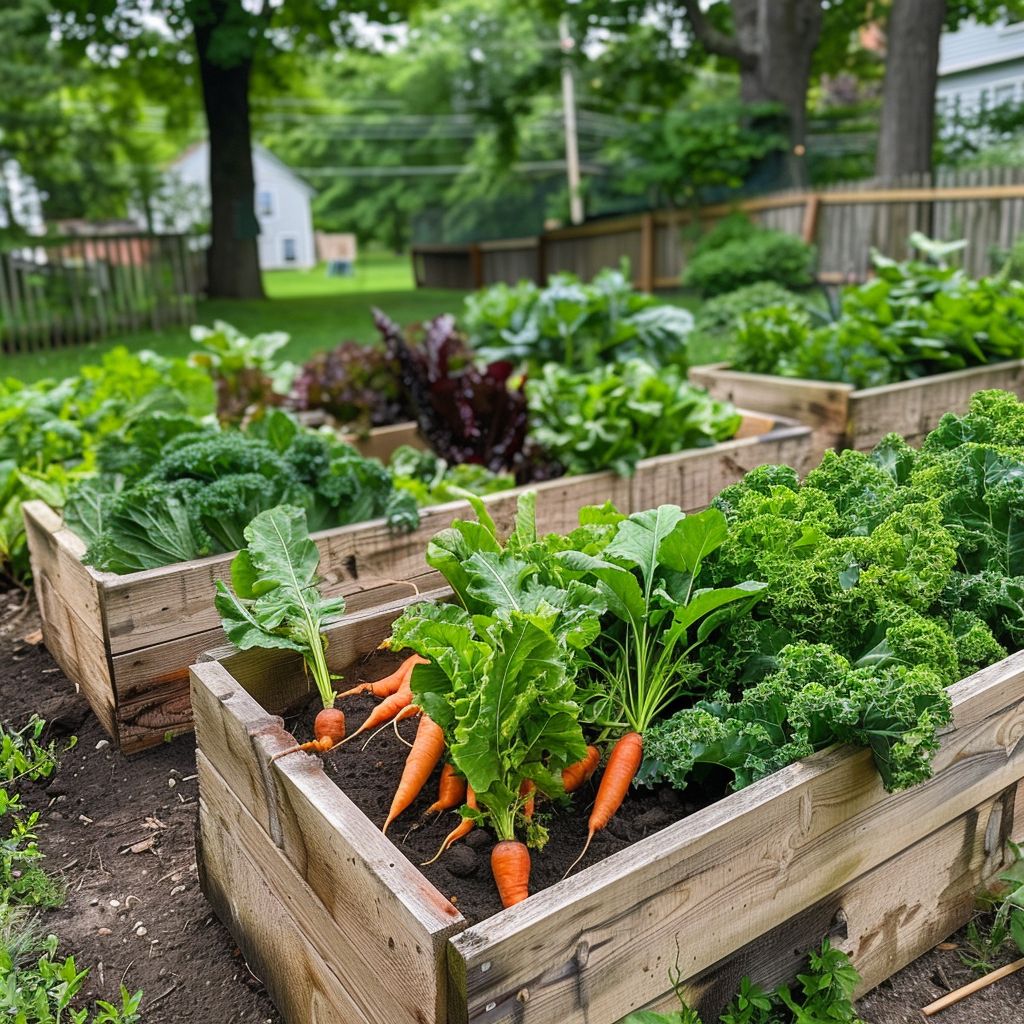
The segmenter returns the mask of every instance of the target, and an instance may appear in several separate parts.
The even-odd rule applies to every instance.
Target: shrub
[[[812,267],[816,250],[797,237],[778,231],[756,229],[746,237],[736,237],[715,248],[704,248],[691,258],[683,273],[683,284],[696,290],[705,296],[717,296],[754,283],[772,281],[788,288],[800,288],[813,284]]]
[[[803,308],[802,300],[794,293],[774,281],[763,281],[742,287],[715,297],[703,304],[696,316],[695,330],[707,338],[724,340],[734,334],[741,318],[750,313],[774,307],[784,307],[798,310]]]

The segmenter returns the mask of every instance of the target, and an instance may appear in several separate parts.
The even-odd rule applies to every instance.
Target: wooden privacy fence
[[[188,323],[194,320],[196,289],[193,254],[188,235],[127,234],[71,237],[58,240],[44,239],[0,254],[0,348],[7,353],[33,352],[74,345],[120,332]]]
[[[966,238],[970,244],[960,258],[965,269],[975,277],[992,271],[996,254],[1007,251],[1024,229],[1024,168],[999,168],[968,172],[941,172],[935,177],[916,175],[883,184],[869,180],[815,191],[789,191],[696,210],[663,210],[586,223],[525,238],[452,245],[414,245],[412,255],[417,287],[473,289],[496,283],[529,279],[542,283],[551,272],[570,271],[588,280],[605,267],[617,266],[623,257],[628,258],[636,287],[648,291],[678,287],[688,252],[701,228],[735,211],[743,211],[760,225],[796,235],[818,246],[817,268],[820,280],[833,283],[861,280],[869,273],[871,247],[897,259],[909,254],[908,236],[915,230],[943,240]]]

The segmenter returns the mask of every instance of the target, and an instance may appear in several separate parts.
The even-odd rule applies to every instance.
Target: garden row
[[[468,303],[469,342],[443,317],[409,337],[381,317],[385,384],[410,405],[425,451],[395,452],[390,471],[341,442],[329,426],[312,432],[280,409],[268,352],[224,329],[205,339],[222,421],[197,420],[195,368],[159,364],[159,385],[102,398],[104,372],[63,385],[77,437],[40,417],[27,441],[78,445],[55,479],[27,462],[15,467],[19,486],[38,489],[24,513],[47,645],[126,750],[197,725],[205,889],[290,1021],[616,1021],[636,1009],[669,1006],[672,964],[705,1011],[717,1010],[745,972],[768,984],[792,975],[796,957],[830,935],[852,950],[866,985],[873,985],[966,919],[978,884],[998,873],[1024,822],[1024,666],[1016,652],[1024,635],[1024,412],[1018,402],[1024,342],[1006,338],[1020,287],[1011,281],[970,282],[940,266],[881,267],[890,324],[917,318],[899,337],[920,352],[941,322],[929,312],[956,291],[990,315],[937,374],[878,388],[870,429],[897,428],[923,449],[886,437],[872,453],[823,454],[819,399],[799,406],[802,425],[713,402],[684,382],[687,315],[632,295],[614,274],[586,286],[563,277],[547,288],[494,289]],[[396,712],[419,717],[373,738],[368,752],[311,726],[315,711],[333,708],[338,674],[349,683],[391,678]],[[424,785],[388,838],[380,834],[411,740],[434,739]],[[478,861],[490,851],[489,832],[532,860],[532,894],[498,892]],[[300,715],[297,733],[314,731],[323,764],[298,754],[279,714]],[[439,775],[460,794],[441,818],[413,824],[438,794]],[[780,306],[738,316],[730,343],[742,357],[744,332]],[[342,700],[348,713],[386,720],[370,693]],[[639,783],[614,807],[602,795],[607,778]],[[418,870],[453,826],[464,834],[450,852]],[[572,799],[568,781],[606,764]],[[240,651],[203,653],[223,642],[222,623]],[[140,376],[156,364],[122,355]],[[586,816],[594,793],[608,820]],[[891,928],[894,892],[907,911]],[[855,398],[841,420],[849,444]],[[774,378],[757,402],[772,410]]]

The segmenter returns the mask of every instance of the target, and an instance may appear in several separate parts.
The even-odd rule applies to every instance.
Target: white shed
[[[311,209],[314,190],[282,161],[262,146],[253,145],[253,158],[255,186],[254,204],[260,227],[258,244],[261,270],[310,268],[316,265],[315,240]],[[156,226],[158,231],[188,231],[208,219],[209,145],[205,140],[192,146],[168,167],[168,192],[201,194],[203,210],[196,210],[194,203],[178,204],[175,212],[165,215]],[[169,208],[176,204],[170,201],[161,205]]]

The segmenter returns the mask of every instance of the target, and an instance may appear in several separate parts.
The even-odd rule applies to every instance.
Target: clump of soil
[[[450,848],[436,863],[424,866],[460,819],[457,811],[446,812],[432,820],[425,820],[422,813],[436,800],[440,766],[434,772],[415,803],[390,826],[388,836],[397,847],[473,924],[502,910],[490,870],[490,853],[495,841],[489,830],[478,828]],[[418,726],[415,718],[381,730],[368,744],[366,733],[324,756],[325,771],[378,827],[385,821],[411,743]],[[576,871],[601,860],[657,832],[723,795],[722,790],[678,792],[666,786],[654,790],[634,789],[607,828],[596,834],[586,857]],[[600,772],[565,805],[538,802],[535,818],[549,829],[550,839],[542,851],[532,851],[531,894],[558,882],[583,848],[587,835],[587,822]],[[378,652],[352,669],[338,685],[340,690],[388,675],[402,660],[399,655]],[[379,701],[370,695],[343,698],[338,704],[345,712],[349,733],[354,732]],[[288,725],[300,740],[312,737],[312,721],[320,706],[315,697],[305,711]]]

